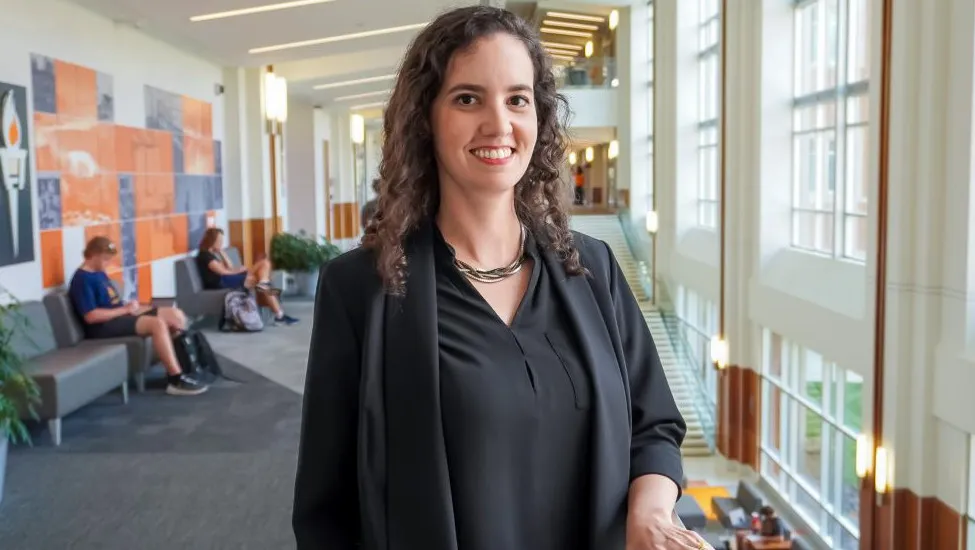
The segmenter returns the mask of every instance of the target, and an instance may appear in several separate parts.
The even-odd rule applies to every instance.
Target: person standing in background
[[[582,166],[576,166],[574,177],[575,191],[575,205],[584,205],[585,201],[585,175]]]

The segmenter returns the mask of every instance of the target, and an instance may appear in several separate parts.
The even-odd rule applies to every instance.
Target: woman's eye
[[[529,101],[526,97],[522,96],[516,96],[511,99],[511,104],[517,107],[521,107],[529,105]]]
[[[467,94],[463,94],[456,98],[457,103],[467,106],[472,105],[476,102],[476,98],[474,96]]]

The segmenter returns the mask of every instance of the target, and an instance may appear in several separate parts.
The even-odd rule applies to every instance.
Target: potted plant
[[[339,249],[325,238],[316,239],[301,232],[297,234],[287,233],[281,233],[274,236],[271,242],[271,262],[275,268],[291,273],[294,277],[300,293],[305,296],[314,297],[317,285],[319,266],[342,253]]]
[[[19,312],[19,304],[15,301],[7,303],[0,301],[0,501],[2,501],[8,447],[10,442],[17,443],[30,443],[29,433],[21,418],[21,413],[26,410],[30,416],[34,416],[34,407],[39,401],[39,391],[34,381],[23,372],[24,359],[13,345],[13,338],[22,331],[27,332],[27,320]]]

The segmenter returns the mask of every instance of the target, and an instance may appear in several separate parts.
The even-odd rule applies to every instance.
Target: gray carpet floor
[[[34,446],[10,449],[4,499],[0,507],[0,549],[21,550],[75,549],[85,550],[172,549],[283,549],[295,547],[289,525],[300,417],[301,396],[227,359],[220,358],[227,375],[240,382],[219,381],[202,397],[173,397],[165,395],[158,384],[144,394],[133,393],[128,405],[122,405],[118,393],[110,395],[64,419],[62,446],[53,448],[46,432],[37,427]]]

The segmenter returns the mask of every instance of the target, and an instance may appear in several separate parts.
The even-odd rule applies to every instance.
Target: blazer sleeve
[[[327,263],[322,269],[319,279],[306,377],[292,522],[298,550],[346,550],[358,548],[360,539],[356,449],[360,348],[349,312],[330,272],[330,267]]]
[[[643,313],[625,278],[609,246],[603,243],[607,250],[610,266],[610,291],[616,316],[630,389],[631,399],[632,428],[630,480],[648,474],[664,475],[674,481],[680,491],[683,476],[682,459],[680,448],[686,432],[686,424],[676,404]]]

